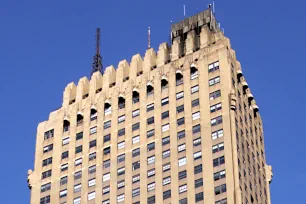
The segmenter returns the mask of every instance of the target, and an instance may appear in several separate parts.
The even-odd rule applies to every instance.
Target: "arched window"
[[[104,114],[107,115],[111,114],[111,104],[107,102],[105,104],[104,110]]]
[[[83,122],[83,115],[79,113],[78,115],[77,113],[77,126],[81,125]]]
[[[119,109],[121,109],[125,108],[125,99],[123,97],[119,97],[118,101],[118,105]]]
[[[154,89],[152,85],[147,85],[147,96],[149,96],[153,94],[154,94]]]
[[[90,114],[90,120],[93,121],[97,119],[97,110],[92,108]]]
[[[168,88],[168,81],[166,79],[162,79],[161,82],[161,88],[162,90],[166,88]]]
[[[139,101],[139,93],[137,91],[133,91],[133,103],[138,103]]]
[[[191,66],[190,70],[190,74],[191,80],[198,78],[198,70],[195,66]]]
[[[64,120],[63,123],[63,132],[65,132],[69,131],[70,127],[70,122],[68,120]]]
[[[183,84],[183,75],[180,73],[176,73],[176,86]]]

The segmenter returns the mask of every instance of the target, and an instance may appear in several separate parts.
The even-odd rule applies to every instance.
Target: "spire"
[[[149,26],[148,29],[148,48],[151,48],[151,31]]]
[[[94,57],[93,56],[92,70],[91,75],[96,72],[99,71],[102,73],[103,67],[102,62],[102,58],[100,54],[100,28],[97,28],[96,33],[96,53]]]

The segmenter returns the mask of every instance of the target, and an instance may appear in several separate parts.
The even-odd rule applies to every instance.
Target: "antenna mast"
[[[96,53],[94,57],[93,56],[92,71],[91,75],[96,72],[98,71],[102,73],[103,67],[102,62],[102,58],[100,54],[100,28],[97,28],[96,31]]]
[[[150,27],[148,27],[148,48],[151,48],[151,34]]]

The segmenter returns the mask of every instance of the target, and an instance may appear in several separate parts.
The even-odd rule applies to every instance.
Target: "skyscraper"
[[[28,171],[28,183],[31,190],[31,204],[39,204],[127,203],[151,204],[156,203],[189,204],[196,203],[219,204],[270,204],[269,184],[272,179],[272,167],[266,164],[262,123],[258,107],[242,72],[241,66],[230,43],[218,26],[210,8],[209,9],[171,26],[171,46],[163,42],[156,53],[153,48],[149,48],[143,58],[138,54],[133,56],[130,63],[125,60],[121,61],[116,69],[111,65],[101,74],[102,60],[98,48],[94,61],[91,79],[85,77],[80,79],[77,85],[69,83],[64,90],[62,107],[50,113],[48,120],[38,124],[34,170]]]

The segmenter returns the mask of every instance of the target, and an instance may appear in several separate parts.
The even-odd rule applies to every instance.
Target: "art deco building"
[[[235,52],[231,47],[229,39],[220,30],[210,9],[172,25],[170,46],[166,43],[161,44],[157,52],[150,47],[143,58],[138,54],[133,56],[129,64],[127,60],[119,62],[118,68],[109,65],[101,75],[102,61],[98,50],[93,65],[94,69],[90,79],[85,77],[80,79],[77,85],[70,83],[64,90],[62,107],[50,113],[48,120],[38,124],[34,170],[28,171],[28,181],[31,192],[31,204],[85,204],[106,204],[110,203],[143,204],[163,203],[182,204],[202,203],[207,204],[270,204],[269,184],[272,178],[271,166],[266,165],[262,122],[258,106],[245,78]]]

